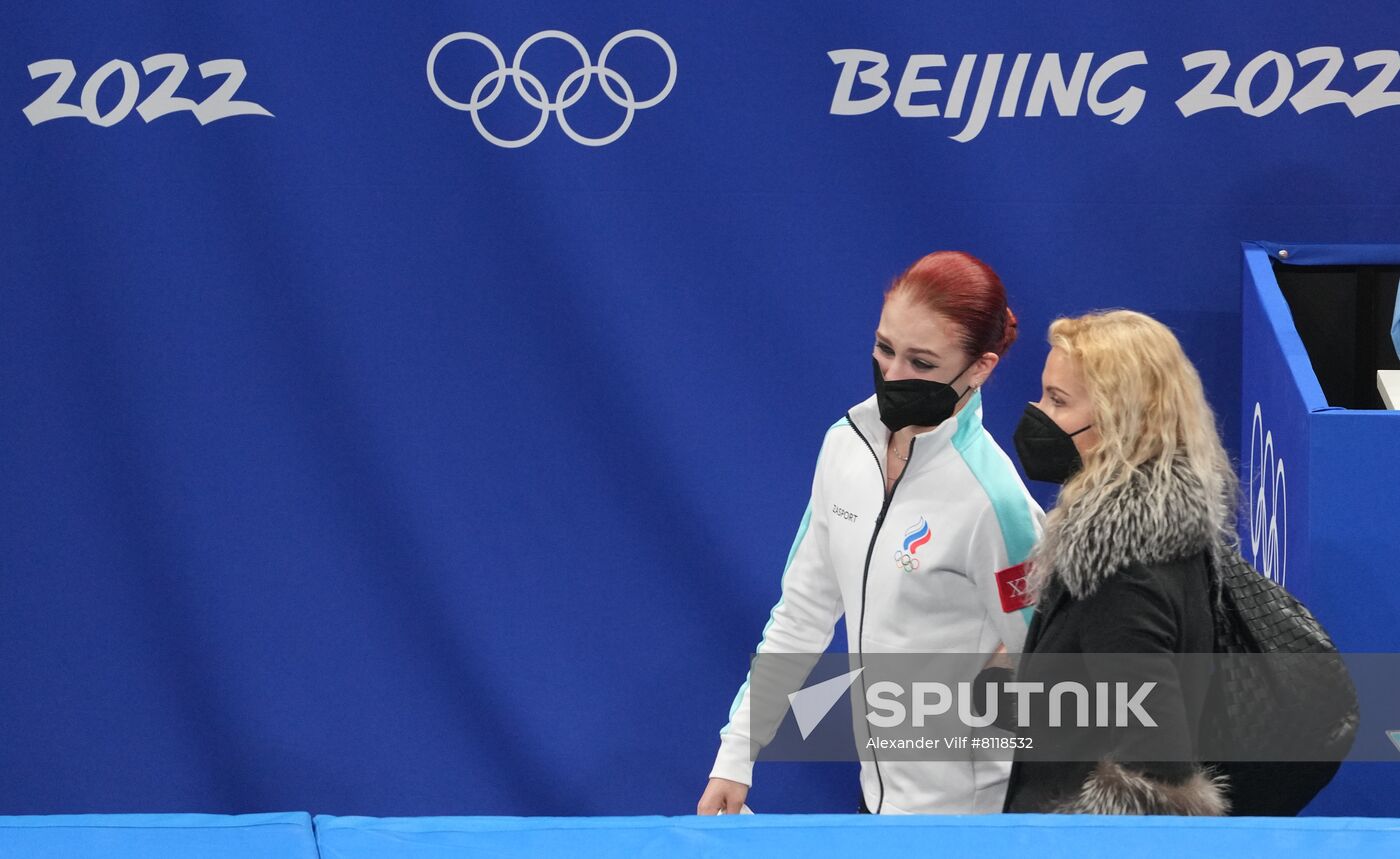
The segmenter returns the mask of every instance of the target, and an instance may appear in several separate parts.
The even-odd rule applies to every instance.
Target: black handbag
[[[1201,744],[1208,758],[1213,750],[1228,749],[1233,760],[1221,760],[1210,765],[1228,778],[1233,816],[1284,816],[1297,814],[1330,782],[1353,743],[1360,719],[1356,691],[1346,666],[1329,636],[1310,612],[1281,586],[1256,572],[1236,550],[1221,547],[1211,565],[1215,645],[1217,654],[1270,654],[1270,658],[1218,659],[1201,730]],[[1279,749],[1299,750],[1300,761],[1278,761]]]

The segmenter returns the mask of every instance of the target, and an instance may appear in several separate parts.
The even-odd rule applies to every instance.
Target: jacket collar
[[[974,390],[969,396],[962,410],[935,428],[915,436],[914,455],[908,467],[920,466],[941,459],[956,450],[963,450],[982,433],[982,406],[980,390]],[[853,426],[870,445],[883,471],[886,467],[886,454],[890,433],[881,421],[876,396],[872,396],[852,408],[847,413]]]
[[[1146,467],[1135,470],[1124,484],[1089,491],[1070,503],[1057,506],[1046,520],[1044,536],[1032,556],[1033,588],[1039,595],[1049,596],[1052,580],[1061,583],[1070,596],[1078,600],[1093,594],[1106,578],[1132,563],[1163,563],[1212,549],[1220,529],[1212,517],[1212,506],[1202,483],[1183,458],[1176,456],[1163,476]]]

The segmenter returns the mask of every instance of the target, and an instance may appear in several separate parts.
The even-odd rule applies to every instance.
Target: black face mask
[[[892,432],[911,426],[937,426],[952,416],[959,402],[971,387],[960,394],[948,383],[919,379],[908,379],[886,382],[880,369],[879,362],[872,357],[876,397],[882,423]],[[957,381],[973,364],[969,364],[951,381]]]
[[[1072,438],[1092,427],[1088,425],[1072,433],[1067,433],[1033,404],[1028,405],[1014,433],[1014,445],[1027,477],[1034,480],[1058,484],[1063,484],[1083,467],[1082,460]]]

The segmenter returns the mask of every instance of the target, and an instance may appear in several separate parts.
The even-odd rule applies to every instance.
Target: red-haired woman
[[[937,252],[916,261],[888,288],[873,343],[874,395],[852,408],[827,431],[817,464],[810,503],[783,573],[781,593],[757,652],[821,654],[832,639],[837,618],[846,615],[850,653],[992,653],[1003,647],[1017,653],[1024,640],[1029,612],[1019,598],[1023,575],[1019,568],[1038,540],[1043,513],[1026,491],[1009,459],[982,426],[980,391],[1017,335],[1000,278],[982,261],[962,252]],[[862,760],[861,808],[876,813],[981,813],[1001,810],[1010,763],[977,757],[970,749],[964,759],[937,761]],[[751,744],[767,741],[752,725],[747,681],[736,698],[698,814],[737,813],[743,808],[752,780]]]

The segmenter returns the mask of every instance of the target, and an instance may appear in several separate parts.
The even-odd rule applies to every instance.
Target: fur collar
[[[1228,780],[1206,768],[1196,766],[1184,781],[1174,782],[1152,777],[1108,759],[1100,761],[1086,779],[1078,794],[1061,801],[1049,809],[1053,813],[1071,813],[1109,815],[1130,815],[1223,816],[1228,814],[1231,806],[1228,796]]]
[[[1095,488],[1065,504],[1056,507],[1046,521],[1044,535],[1033,556],[1034,586],[1041,594],[1052,579],[1060,581],[1076,600],[1092,595],[1105,579],[1131,563],[1162,563],[1210,549],[1219,531],[1215,507],[1201,482],[1183,458],[1176,457],[1164,477],[1150,467],[1140,468],[1121,485]]]

